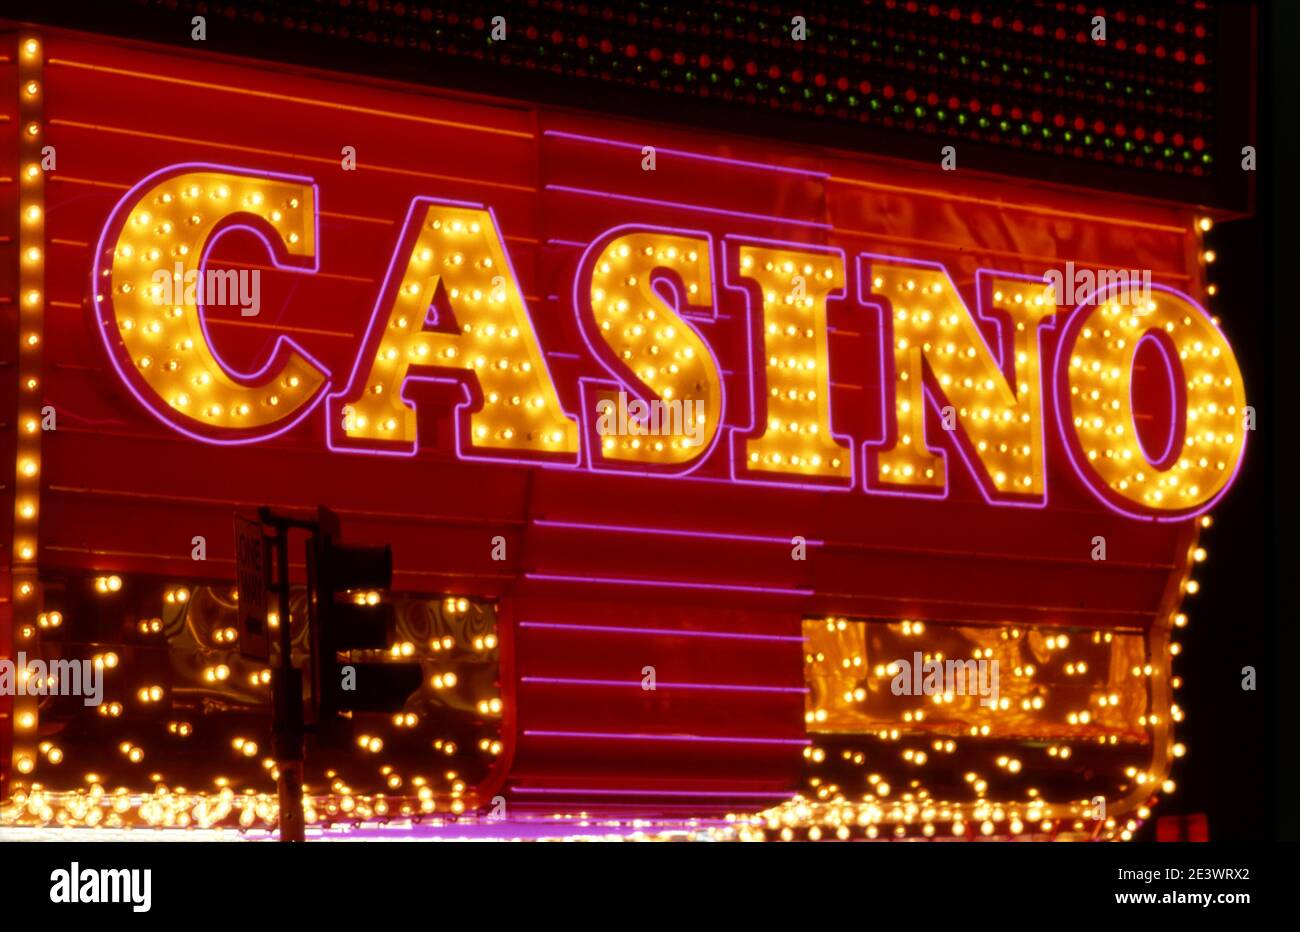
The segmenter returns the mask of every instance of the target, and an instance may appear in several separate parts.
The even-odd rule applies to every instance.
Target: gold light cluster
[[[695,400],[704,403],[697,430],[691,434],[616,437],[608,435],[601,437],[601,452],[605,458],[656,463],[684,463],[696,458],[711,445],[721,421],[722,389],[718,367],[706,342],[652,289],[652,274],[661,268],[675,271],[684,282],[689,305],[710,305],[713,299],[709,240],[662,233],[641,232],[617,237],[604,249],[593,267],[590,293],[592,309],[599,332],[614,353],[656,397],[666,403],[681,402],[684,417],[695,417]]]
[[[45,144],[43,57],[42,42],[34,35],[20,35],[17,43],[18,113],[18,163],[20,167],[18,198],[19,301],[17,311],[18,333],[17,366],[18,394],[15,450],[13,556],[10,593],[15,647],[29,649],[42,630],[63,623],[59,612],[47,613],[41,611],[42,594],[37,570],[42,452],[42,394],[45,293],[45,211],[42,151]],[[39,698],[19,693],[12,700],[14,728],[10,770],[20,782],[35,769],[43,751],[38,745]]]
[[[310,257],[315,254],[315,194],[310,183],[212,171],[197,171],[168,177],[136,199],[113,247],[110,288],[118,335],[139,376],[173,412],[208,428],[246,429],[264,427],[280,422],[314,398],[328,376],[302,355],[292,351],[279,372],[264,374],[255,385],[235,381],[218,360],[206,339],[198,306],[200,266],[207,242],[219,223],[235,215],[248,213],[267,222],[291,256]],[[161,274],[171,286],[158,283]]]
[[[1011,279],[995,279],[992,284],[994,305],[1011,319],[1014,382],[1010,384],[987,346],[980,329],[945,271],[891,262],[872,261],[872,291],[890,300],[895,376],[894,400],[897,431],[892,447],[878,451],[875,483],[941,489],[946,485],[945,461],[926,446],[923,362],[928,364],[946,405],[953,407],[947,429],[962,429],[996,493],[1041,496],[1045,486],[1042,443],[1042,409],[1038,328],[1057,309],[1050,286]]]
[[[805,620],[806,722],[814,743],[805,749],[807,785],[797,798],[759,814],[760,825],[740,829],[742,838],[1089,837],[1130,838],[1149,813],[1157,793],[1175,790],[1167,775],[1169,757],[1181,756],[1182,746],[1173,742],[1170,725],[1183,717],[1177,704],[1160,707],[1178,678],[1169,679],[1169,656],[1160,637],[1133,632],[1006,625],[952,625],[910,620],[868,622],[833,617]],[[999,662],[999,696],[990,707],[949,684],[931,693],[895,695],[891,683],[918,651],[924,660]],[[1109,813],[1096,820],[1091,802],[1102,785],[1079,776],[1086,769],[1102,775]],[[1178,614],[1170,622],[1178,627],[1186,618]]]
[[[402,398],[402,388],[412,369],[466,370],[474,374],[482,395],[482,406],[471,415],[471,443],[480,448],[573,454],[578,448],[578,427],[562,410],[520,289],[508,263],[499,232],[488,210],[436,204],[413,214],[421,225],[391,306],[379,317],[383,323],[364,382],[331,409],[347,438],[414,444],[417,438],[416,408]],[[440,287],[460,329],[457,333],[424,329],[428,312]]]
[[[848,478],[852,473],[852,452],[831,435],[827,299],[831,294],[844,291],[845,273],[842,256],[745,244],[739,250],[741,276],[757,282],[762,294],[762,324],[767,418],[761,435],[745,441],[746,459],[749,470],[802,474],[808,476]],[[757,411],[765,407],[754,400]]]
[[[104,677],[104,701],[95,709],[69,704],[58,719],[72,731],[92,737],[36,744],[36,698],[18,697],[14,723],[16,742],[30,762],[16,767],[10,798],[0,801],[0,825],[51,825],[102,827],[276,827],[278,814],[275,794],[267,791],[279,774],[269,754],[269,671],[263,663],[240,657],[231,623],[237,610],[235,597],[208,586],[169,586],[158,593],[161,611],[134,635],[155,641],[149,648],[127,653],[115,644],[89,657]],[[489,654],[499,647],[495,618],[486,604],[462,596],[424,601],[399,618],[399,638],[429,675],[411,707],[388,715],[354,715],[358,744],[346,761],[355,776],[365,775],[366,791],[355,789],[337,770],[325,768],[323,781],[309,776],[304,807],[310,825],[388,817],[420,818],[439,812],[458,814],[482,805],[473,788],[504,750],[500,722],[506,708],[494,675],[485,678],[466,671],[496,662]],[[427,710],[434,695],[454,691],[456,695],[432,701],[449,709],[474,710],[475,740],[461,743],[442,736],[438,712]],[[176,669],[190,671],[188,679],[160,683],[155,667],[138,671],[129,660],[138,653],[156,651],[161,637]],[[221,729],[220,715],[207,714],[196,726],[187,704],[204,695],[239,718],[240,726]],[[106,598],[135,591],[117,576],[93,575],[80,579],[87,593]],[[160,711],[153,730],[119,730],[129,707]],[[78,627],[63,611],[45,611],[33,623],[29,640],[45,629]],[[205,756],[189,745],[195,736],[210,743],[216,727],[227,749],[222,756]],[[265,712],[265,730],[247,727],[248,714]],[[427,627],[440,608],[447,624],[440,632]],[[88,773],[75,769],[88,755],[95,761]]]
[[[1082,323],[1073,345],[1061,348],[1068,354],[1069,409],[1085,465],[1118,496],[1155,511],[1182,511],[1195,508],[1213,499],[1230,481],[1245,448],[1245,395],[1240,371],[1227,341],[1202,311],[1178,295],[1153,290],[1150,302],[1140,309],[1112,303],[1096,306]],[[1173,373],[1185,388],[1186,408],[1182,446],[1167,469],[1147,458],[1136,430],[1130,390],[1134,358],[1145,335],[1154,332],[1174,350]]]

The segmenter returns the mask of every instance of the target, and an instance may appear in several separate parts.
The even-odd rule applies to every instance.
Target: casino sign
[[[315,823],[464,816],[496,805],[546,818],[588,812],[759,817],[719,824],[718,837],[1129,838],[1176,781],[1180,630],[1189,620],[1205,530],[1239,470],[1254,416],[1200,259],[1210,218],[1181,205],[797,145],[49,30],[7,32],[3,234],[13,246],[3,288],[11,458],[0,656],[87,662],[104,677],[97,707],[61,695],[0,695],[0,824],[274,826],[268,665],[240,654],[232,517],[264,506],[306,518],[324,504],[339,515],[348,543],[392,545],[392,591],[358,594],[394,607],[390,642],[362,659],[420,674],[386,713],[355,712],[350,748],[308,749],[307,818]],[[938,676],[940,660],[1000,671],[995,695],[972,695]],[[306,663],[304,567],[295,560],[288,624],[295,663]],[[1098,284],[1061,299],[1059,283],[1083,270]],[[1105,272],[1141,271],[1140,297]]]

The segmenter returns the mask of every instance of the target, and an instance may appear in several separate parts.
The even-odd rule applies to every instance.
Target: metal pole
[[[306,841],[302,802],[304,747],[301,672],[293,666],[290,615],[290,589],[288,563],[288,526],[274,519],[267,508],[263,510],[261,519],[276,526],[277,584],[278,588],[280,648],[279,665],[272,673],[274,717],[273,727],[274,749],[279,777],[278,782],[280,841],[289,843]]]

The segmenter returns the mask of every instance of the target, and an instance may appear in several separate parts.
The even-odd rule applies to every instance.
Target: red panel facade
[[[495,603],[501,640],[502,753],[475,804],[500,791],[523,806],[626,800],[700,812],[777,803],[799,790],[808,742],[803,620],[836,617],[1139,632],[1160,653],[1196,547],[1197,521],[1137,519],[1101,503],[1070,462],[1050,392],[1044,404],[1045,507],[988,502],[934,404],[927,416],[927,442],[948,458],[946,497],[884,495],[864,487],[864,447],[893,436],[892,379],[882,371],[892,336],[860,280],[873,254],[942,263],[971,311],[991,306],[990,270],[1037,279],[1060,265],[1151,269],[1154,283],[1197,296],[1203,291],[1191,210],[856,156],[817,147],[737,140],[519,103],[435,92],[50,32],[43,36],[43,140],[58,152],[44,185],[46,261],[41,400],[57,412],[57,428],[41,436],[38,568],[43,581],[106,573],[227,584],[234,578],[231,514],[265,505],[306,516],[322,503],[339,513],[349,541],[393,545],[395,590],[434,597],[463,596]],[[110,365],[95,308],[95,247],[116,204],[148,175],[186,162],[311,177],[317,187],[317,272],[277,271],[257,238],[234,232],[216,244],[209,263],[262,270],[262,313],[250,320],[231,308],[210,308],[206,327],[221,359],[235,372],[254,372],[286,335],[331,373],[331,392],[345,387],[393,262],[401,264],[402,226],[415,197],[482,204],[493,210],[564,411],[590,412],[598,385],[619,388],[584,333],[575,296],[587,246],[620,225],[661,227],[707,235],[715,268],[713,312],[688,318],[718,359],[726,395],[720,443],[685,476],[593,464],[591,415],[579,417],[586,441],[577,464],[485,462],[458,456],[453,412],[463,389],[446,383],[412,383],[405,395],[419,406],[419,452],[413,457],[368,456],[328,448],[323,404],[283,435],[248,445],[214,445],[180,434],[150,414]],[[827,485],[736,475],[731,449],[764,412],[757,293],[739,279],[734,242],[771,241],[843,251],[849,287],[827,307],[832,428],[852,440],[853,484]],[[1139,432],[1165,430],[1171,401],[1139,366],[1134,402]],[[5,216],[17,216],[15,120],[5,126]],[[1048,385],[1067,313],[1043,337],[1043,385]],[[983,338],[1005,358],[1010,338],[989,314],[981,320]],[[9,262],[0,272],[6,302],[21,301]],[[1163,736],[1150,747],[1151,771],[1167,770]],[[0,93],[16,98],[16,65],[11,54]],[[5,378],[0,401],[15,409],[14,378]],[[193,537],[207,539],[206,562],[192,559]],[[0,654],[12,650],[10,624],[0,624]],[[1089,556],[1098,535],[1109,544],[1104,562]],[[1168,692],[1153,685],[1153,708],[1167,708]],[[355,147],[356,171],[341,167],[346,146]],[[644,668],[653,666],[658,688],[643,690]],[[645,171],[643,146],[655,147],[655,170]],[[791,559],[796,537],[806,541],[806,559]],[[0,742],[9,742],[12,723],[0,717]],[[16,559],[5,530],[5,572]]]

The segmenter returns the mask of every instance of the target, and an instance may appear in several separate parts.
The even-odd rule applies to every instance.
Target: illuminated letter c
[[[97,247],[92,285],[102,337],[116,371],[145,407],[168,426],[195,439],[224,444],[256,442],[289,430],[312,410],[328,385],[329,372],[286,337],[280,336],[263,368],[249,375],[230,371],[217,356],[206,334],[201,286],[208,254],[218,237],[233,229],[245,229],[260,237],[278,268],[316,272],[316,192],[312,179],[205,164],[173,165],[145,178],[124,196],[106,222]]]

